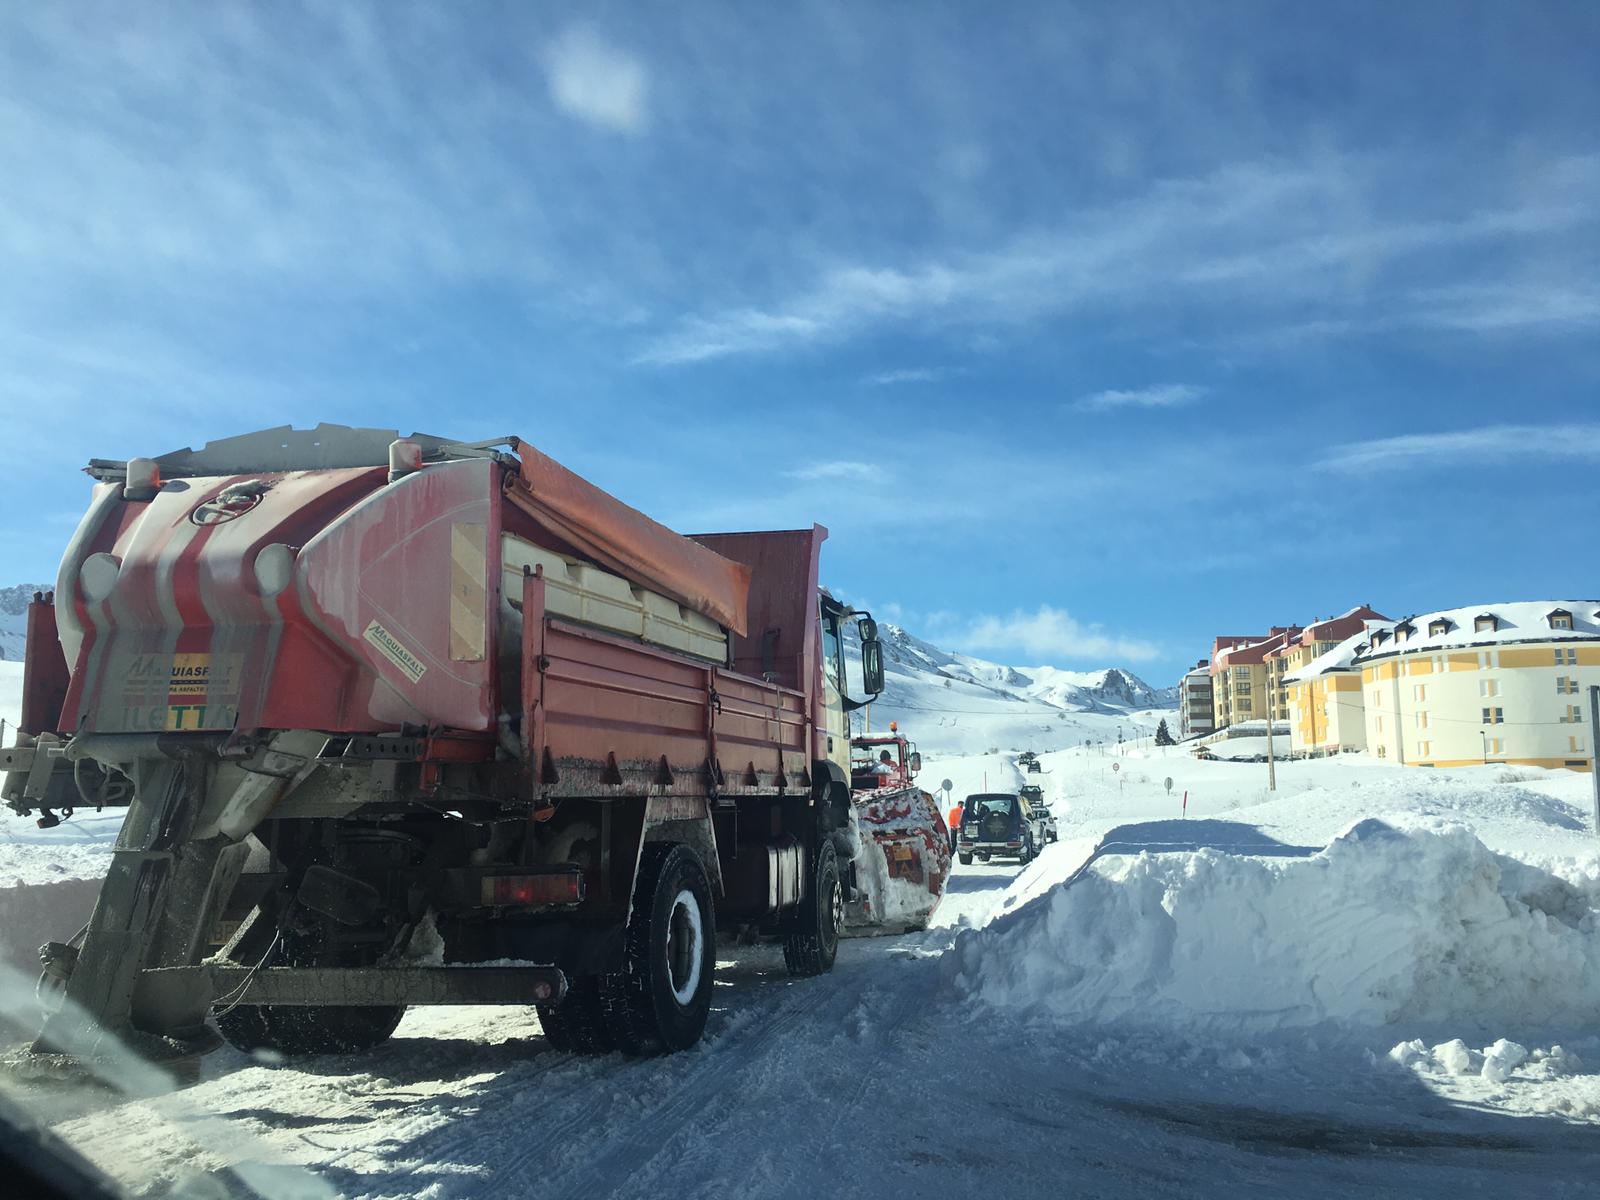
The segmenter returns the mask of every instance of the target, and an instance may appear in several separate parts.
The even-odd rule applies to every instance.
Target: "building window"
[[[1499,707],[1486,707],[1482,709],[1482,724],[1487,725],[1499,724],[1503,723],[1503,709]]]
[[[1382,733],[1384,730],[1384,720],[1381,715],[1376,718],[1375,728],[1377,732]]]
[[[1418,753],[1420,757],[1425,758],[1431,757],[1431,743],[1425,740],[1418,743]]]
[[[1558,694],[1578,694],[1578,684],[1576,678],[1567,676],[1557,677],[1556,684],[1556,689]]]
[[[1585,740],[1582,736],[1574,735],[1569,737],[1569,752],[1584,752],[1586,748]]]
[[[1497,756],[1504,754],[1504,743],[1503,739],[1497,737],[1486,739],[1486,754]]]
[[[1496,631],[1498,626],[1498,618],[1492,614],[1479,614],[1474,621],[1474,632],[1489,632]]]
[[[1418,702],[1425,702],[1427,698],[1427,690],[1426,685],[1414,685],[1414,700]]]
[[[1569,611],[1557,609],[1551,612],[1548,616],[1549,625],[1552,629],[1569,631],[1573,629],[1573,617]]]
[[[1449,632],[1451,625],[1448,619],[1437,619],[1430,622],[1428,626],[1428,632],[1430,637],[1435,636],[1439,636]]]
[[[1500,695],[1500,682],[1496,679],[1480,679],[1480,696],[1486,698],[1491,698]]]
[[[1566,714],[1561,719],[1563,723],[1579,723],[1582,719],[1579,706],[1573,705],[1568,705],[1566,709]]]
[[[1576,648],[1569,648],[1557,647],[1554,652],[1556,665],[1560,666],[1567,665],[1576,665]]]
[[[1425,730],[1429,728],[1428,712],[1424,711],[1419,711],[1415,713],[1415,724],[1418,729]]]

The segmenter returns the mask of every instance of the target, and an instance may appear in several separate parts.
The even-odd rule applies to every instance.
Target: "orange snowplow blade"
[[[509,479],[505,497],[600,566],[668,596],[741,635],[746,634],[750,569],[670,530],[573,473],[520,439],[515,446],[521,464],[519,477]]]

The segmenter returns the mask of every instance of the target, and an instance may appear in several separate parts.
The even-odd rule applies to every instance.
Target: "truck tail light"
[[[532,874],[516,874],[487,876],[482,879],[482,904],[496,906],[525,906],[555,904],[579,904],[584,898],[583,876],[575,870]]]

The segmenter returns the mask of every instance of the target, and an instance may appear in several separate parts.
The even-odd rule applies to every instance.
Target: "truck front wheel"
[[[840,930],[843,920],[843,891],[836,852],[831,842],[823,841],[818,852],[810,893],[799,905],[794,925],[784,940],[785,965],[791,975],[803,977],[819,975],[831,969],[836,958]]]
[[[618,1050],[635,1056],[668,1053],[687,1048],[700,1041],[709,1014],[715,964],[715,925],[709,885],[703,866],[693,850],[682,844],[650,843],[642,853],[625,940],[625,969],[601,980],[601,1003],[607,1028]]]

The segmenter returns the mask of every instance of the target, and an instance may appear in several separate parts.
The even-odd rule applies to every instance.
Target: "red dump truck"
[[[326,425],[245,435],[148,459],[92,461],[93,499],[64,556],[54,596],[39,595],[29,612],[22,735],[0,758],[6,804],[49,825],[82,808],[128,808],[91,922],[75,937],[43,947],[43,985],[56,1000],[35,1048],[84,1052],[108,1031],[153,1053],[193,1054],[216,1041],[289,1053],[361,1051],[389,1037],[408,1004],[535,1003],[549,1039],[576,1052],[660,1053],[697,1042],[707,1020],[719,932],[781,940],[790,972],[808,976],[831,968],[845,905],[856,899],[847,712],[883,689],[883,660],[873,621],[818,589],[823,528],[679,537],[514,438],[475,444]],[[841,632],[855,621],[861,634],[860,699],[851,698]]]

